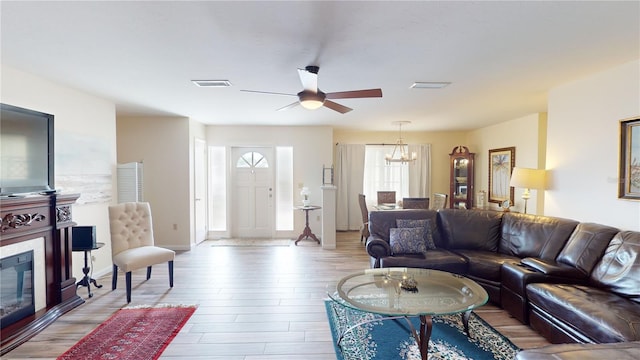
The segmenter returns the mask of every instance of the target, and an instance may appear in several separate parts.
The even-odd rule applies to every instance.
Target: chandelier
[[[385,158],[387,165],[394,163],[400,163],[404,164],[415,161],[417,158],[416,152],[409,153],[408,149],[408,145],[403,142],[401,130],[403,125],[412,123],[409,121],[397,121],[393,123],[399,125],[399,136],[397,141],[391,154],[386,154]]]

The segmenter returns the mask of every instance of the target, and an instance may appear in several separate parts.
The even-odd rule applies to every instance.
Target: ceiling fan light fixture
[[[414,82],[410,87],[410,88],[415,89],[440,89],[445,87],[452,83],[448,82]]]
[[[304,91],[298,94],[300,104],[305,108],[310,110],[314,110],[319,108],[323,106],[326,96],[325,94],[321,92],[315,93]]]

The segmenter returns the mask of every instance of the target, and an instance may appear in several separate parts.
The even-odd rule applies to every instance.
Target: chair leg
[[[151,274],[152,266],[148,266],[147,269],[147,275],[146,279],[149,280],[151,276]]]
[[[112,284],[112,291],[116,289],[117,285],[117,278],[118,270],[118,266],[114,264],[113,267]]]
[[[174,263],[173,261],[169,261],[168,263],[169,279],[170,287],[173,287],[173,267]]]
[[[131,301],[131,288],[132,276],[132,272],[130,271],[128,272],[127,272],[125,277],[126,281],[126,293],[127,303],[130,303]]]

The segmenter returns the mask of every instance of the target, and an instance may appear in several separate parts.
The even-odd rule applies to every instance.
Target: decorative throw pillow
[[[390,228],[390,243],[392,254],[424,254],[427,250],[424,241],[424,227],[416,227],[414,228]]]
[[[424,237],[425,245],[428,250],[436,249],[436,246],[432,236],[431,223],[431,219],[396,219],[396,224],[398,228],[403,228],[424,227]]]

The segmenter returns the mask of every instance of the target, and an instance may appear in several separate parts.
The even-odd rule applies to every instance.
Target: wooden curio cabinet
[[[469,149],[465,146],[455,146],[450,156],[450,192],[449,196],[450,202],[450,208],[473,209],[474,193],[474,153],[469,152]]]

